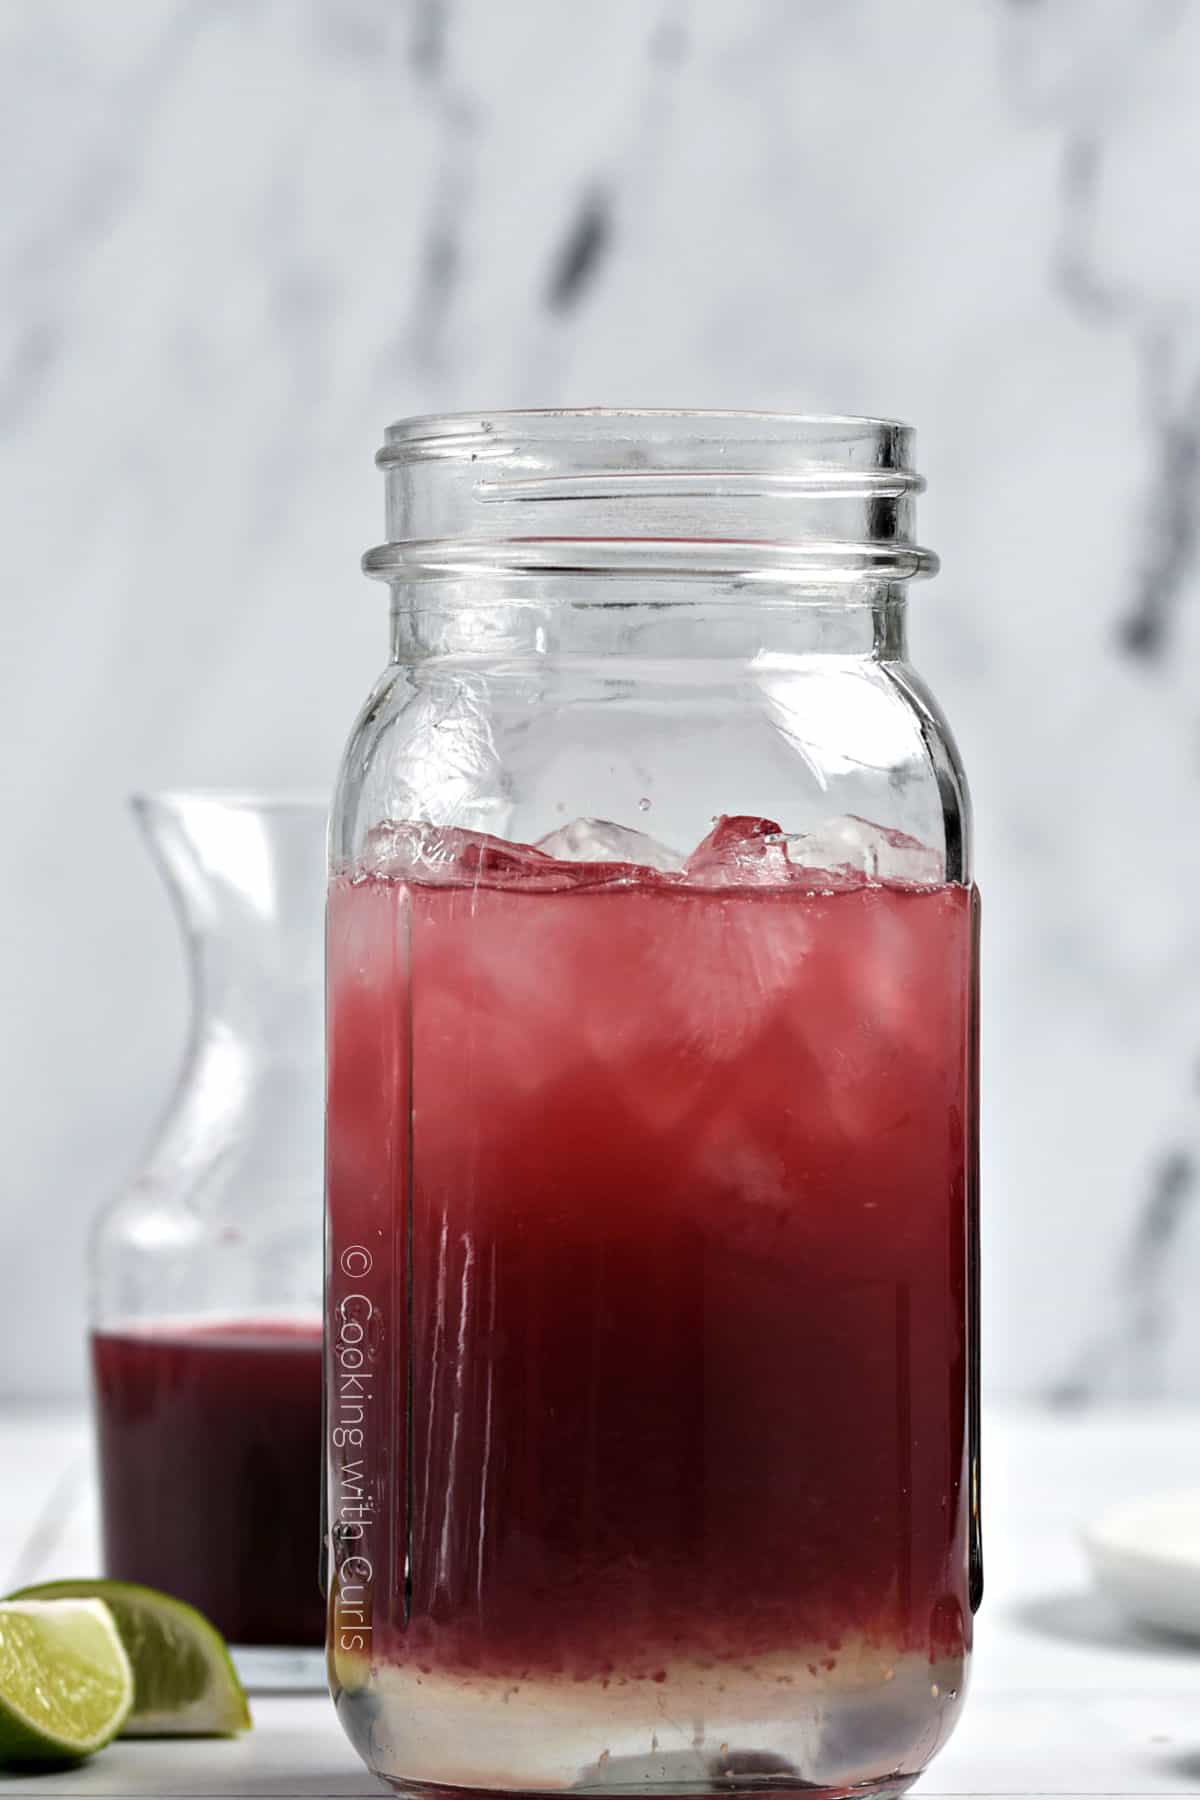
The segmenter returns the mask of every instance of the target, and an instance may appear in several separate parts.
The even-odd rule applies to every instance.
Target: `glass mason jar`
[[[174,1094],[135,1182],[98,1221],[91,1246],[93,1382],[100,1466],[105,1574],[162,1588],[200,1607],[231,1642],[245,1679],[277,1685],[320,1683],[324,1611],[319,1568],[321,1469],[321,1151],[323,1004],[322,931],[327,806],[282,796],[178,792],[138,797],[133,807],[182,924],[189,958],[193,1016],[188,1048]]]
[[[327,1370],[330,1673],[340,1716],[368,1765],[401,1790],[641,1791],[652,1794],[905,1788],[945,1738],[959,1709],[979,1583],[976,1423],[976,918],[966,786],[951,735],[905,652],[906,583],[935,565],[913,539],[911,432],[885,420],[587,411],[408,420],[386,434],[388,542],[365,561],[392,589],[392,659],[352,732],[334,810],[328,923]]]

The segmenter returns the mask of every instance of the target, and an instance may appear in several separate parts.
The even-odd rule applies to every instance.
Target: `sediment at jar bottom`
[[[395,1663],[376,1665],[357,1687],[334,1688],[339,1716],[352,1741],[374,1771],[399,1789],[638,1792],[652,1794],[736,1792],[740,1788],[903,1791],[949,1734],[961,1705],[965,1664],[963,1657],[930,1658],[865,1644],[844,1645],[834,1660],[817,1648],[727,1664],[677,1658],[651,1678],[608,1677],[580,1682],[568,1676],[520,1678],[448,1673]]]

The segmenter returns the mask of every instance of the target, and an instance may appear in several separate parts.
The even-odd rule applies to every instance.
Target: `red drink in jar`
[[[668,1780],[731,1781],[772,1772],[738,1759],[742,1723],[778,1718],[777,1741],[806,1745],[809,1767],[843,1734],[899,1767],[953,1721],[970,1634],[968,1579],[968,1217],[972,1176],[973,891],[965,886],[878,881],[796,866],[771,820],[725,820],[682,870],[568,860],[468,833],[410,831],[411,872],[337,878],[329,918],[330,1505],[335,1547],[330,1640],[345,1718],[420,1770],[423,1704],[437,1700],[441,1764],[456,1733],[553,1731],[556,1711],[597,1714],[594,1780],[644,1779],[646,1717]]]

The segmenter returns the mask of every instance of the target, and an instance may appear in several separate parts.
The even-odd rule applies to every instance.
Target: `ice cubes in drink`
[[[426,821],[388,821],[370,830],[360,864],[365,873],[401,880],[423,880],[445,885],[509,885],[515,883],[535,891],[553,891],[678,872],[683,868],[683,857],[644,834],[606,821],[579,818],[547,835],[536,845],[508,841],[464,828],[436,826]]]
[[[553,861],[531,845],[511,842],[464,828],[442,827],[420,819],[416,821],[386,821],[370,829],[364,847],[360,865],[365,873],[401,880],[412,879],[464,885],[482,879],[492,882],[513,876],[534,880],[553,872]]]
[[[659,843],[647,834],[606,820],[579,817],[538,840],[537,847],[543,854],[571,863],[620,864],[672,874],[684,869],[685,859],[672,849]]]
[[[687,858],[643,832],[606,820],[580,817],[543,836],[536,844],[508,841],[465,828],[436,826],[427,821],[387,821],[369,832],[359,865],[363,873],[399,880],[429,881],[443,886],[516,885],[534,891],[554,891],[644,880],[648,877],[706,887],[800,885],[813,892],[834,892],[867,884],[934,886],[944,880],[944,856],[913,837],[851,814],[831,818],[810,832],[787,834],[775,820],[751,815],[723,815]]]
[[[791,874],[785,838],[778,822],[755,816],[722,815],[714,820],[712,829],[691,854],[686,865],[689,879],[707,886],[767,883],[777,885],[786,882]]]
[[[945,879],[944,856],[907,834],[874,823],[857,815],[845,815],[827,820],[814,832],[792,835],[785,839],[789,863],[795,868],[859,877],[868,881],[922,886],[939,884]]]
[[[799,882],[814,891],[834,891],[867,883],[933,886],[944,880],[944,858],[914,838],[853,814],[831,818],[809,833],[786,834],[773,820],[749,816],[721,816],[686,862],[688,877],[708,885],[779,884]]]

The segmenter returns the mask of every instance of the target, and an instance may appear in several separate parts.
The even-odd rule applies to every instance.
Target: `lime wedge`
[[[134,1681],[130,1663],[108,1608],[96,1599],[67,1599],[55,1602],[19,1601],[0,1603],[0,1764],[30,1762],[64,1763],[84,1758],[108,1743],[120,1731],[133,1703]]]
[[[188,1604],[151,1588],[113,1580],[61,1580],[22,1589],[15,1601],[87,1598],[104,1602],[112,1614],[132,1666],[135,1691],[132,1711],[123,1726],[123,1736],[229,1736],[246,1729],[252,1724],[247,1700],[222,1637],[203,1615]]]

